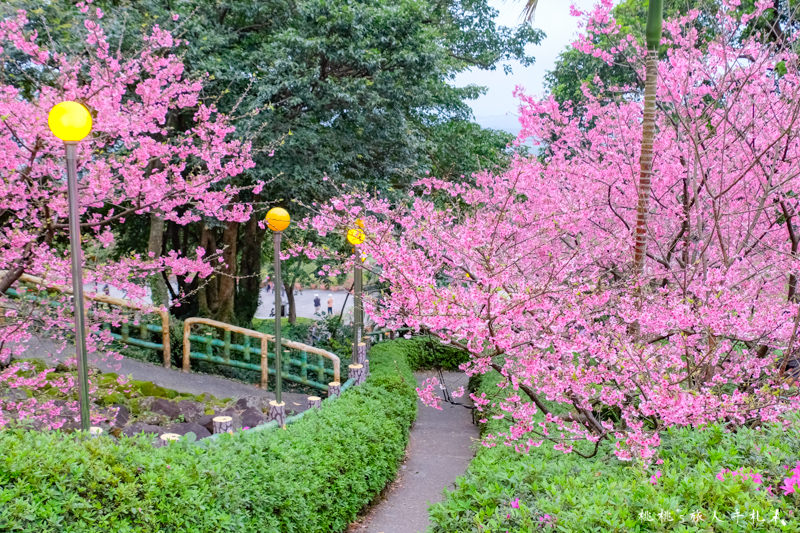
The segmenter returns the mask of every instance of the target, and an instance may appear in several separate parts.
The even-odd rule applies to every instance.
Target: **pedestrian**
[[[333,295],[329,294],[327,301],[327,314],[332,316],[333,312],[333,302],[334,304]]]
[[[318,293],[314,295],[314,299],[313,301],[315,310],[315,314],[319,314],[321,310],[321,300]]]

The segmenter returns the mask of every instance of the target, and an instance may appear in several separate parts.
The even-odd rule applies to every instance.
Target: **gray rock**
[[[123,429],[122,434],[130,437],[141,433],[154,434],[159,436],[166,431],[161,427],[148,424],[140,422],[135,422]]]
[[[20,388],[13,388],[7,390],[0,393],[0,397],[10,401],[17,402],[28,399],[28,396],[25,390]]]
[[[146,397],[141,400],[140,404],[144,409],[167,417],[172,420],[177,419],[181,414],[181,409],[177,403],[167,399],[154,397]]]
[[[195,420],[195,423],[203,427],[209,431],[209,432],[213,431],[213,424],[212,420],[215,415],[204,415]]]
[[[196,423],[190,422],[184,422],[171,425],[167,428],[166,432],[179,434],[180,435],[185,435],[191,432],[196,435],[197,439],[201,439],[210,436],[211,432],[206,428]]]
[[[130,420],[130,410],[125,406],[120,404],[116,404],[112,406],[116,409],[116,414],[110,422],[112,427],[123,428],[127,425]]]
[[[242,426],[250,428],[255,427],[265,422],[266,422],[266,417],[260,410],[249,408],[241,413],[241,422]]]
[[[64,419],[65,421],[60,429],[64,431],[74,431],[79,430],[81,426],[80,421],[80,413],[76,405],[74,408],[69,402],[62,400],[55,400],[54,404],[60,408],[59,417]]]
[[[265,397],[257,396],[246,396],[238,399],[235,404],[235,407],[240,410],[254,409],[262,411],[268,407],[269,403],[269,399]]]
[[[204,404],[189,400],[182,400],[177,403],[179,409],[184,418],[184,421],[194,421],[204,416],[205,408]]]

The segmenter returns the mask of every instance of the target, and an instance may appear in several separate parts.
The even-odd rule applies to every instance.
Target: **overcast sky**
[[[524,68],[517,64],[513,65],[513,74],[505,75],[501,67],[492,72],[479,70],[463,73],[456,77],[455,84],[461,86],[472,83],[489,87],[488,92],[480,98],[471,102],[476,121],[484,126],[509,131],[515,134],[519,131],[517,120],[517,102],[512,95],[515,85],[523,86],[528,94],[542,95],[544,91],[544,74],[552,68],[559,53],[575,40],[579,21],[568,13],[571,2],[583,9],[591,7],[596,0],[540,0],[533,24],[544,31],[547,35],[540,45],[532,47],[532,54],[537,60],[533,66]],[[498,24],[513,27],[520,23],[524,0],[490,0],[489,4],[500,12],[497,19]]]

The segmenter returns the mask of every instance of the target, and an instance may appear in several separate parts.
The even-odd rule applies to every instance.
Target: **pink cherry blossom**
[[[180,226],[210,217],[225,221],[246,221],[253,207],[238,201],[239,189],[229,181],[253,166],[249,145],[235,138],[234,129],[224,115],[201,101],[202,83],[186,77],[178,41],[158,25],[145,31],[139,51],[124,56],[108,43],[101,9],[89,10],[90,1],[77,3],[75,33],[84,40],[84,54],[76,57],[48,50],[49,36],[36,34],[23,10],[0,21],[0,61],[28,61],[46,80],[31,99],[10,82],[0,83],[0,211],[5,216],[0,235],[0,368],[23,349],[36,324],[65,347],[73,326],[69,294],[53,290],[45,295],[60,305],[56,307],[9,299],[7,288],[23,289],[17,280],[24,273],[45,280],[36,290],[71,286],[70,255],[63,245],[67,238],[68,206],[64,176],[65,156],[63,143],[54,137],[47,126],[48,111],[58,102],[71,99],[83,103],[92,112],[92,133],[78,144],[79,199],[84,251],[114,247],[114,230],[130,216],[155,214]],[[93,260],[83,273],[87,287],[112,286],[127,294],[129,300],[141,301],[147,293],[147,277],[167,271],[174,275],[206,277],[213,273],[215,254],[204,254],[199,250],[186,256],[171,251],[163,257],[145,257],[130,253],[115,261]],[[95,351],[112,340],[107,332],[99,330],[103,321],[118,325],[129,317],[93,304],[88,310],[90,335],[88,348]],[[187,117],[179,130],[169,119],[178,113]]]
[[[642,99],[629,88],[599,86],[599,94],[588,93],[582,113],[550,96],[538,99],[519,91],[521,132],[514,146],[533,145],[537,157],[516,156],[506,173],[476,173],[469,184],[423,176],[404,202],[393,202],[381,194],[343,193],[302,225],[324,235],[353,226],[356,216],[364,221],[368,238],[361,248],[374,275],[388,288],[382,298],[365,300],[365,310],[379,326],[424,331],[470,353],[462,370],[469,375],[500,373],[499,394],[472,398],[477,410],[511,420],[509,428],[485,437],[486,446],[505,444],[525,451],[528,439],[547,442],[559,451],[591,455],[602,441],[610,440],[620,461],[652,460],[665,427],[775,422],[800,406],[800,397],[787,370],[799,343],[800,311],[797,274],[800,269],[800,202],[797,195],[800,161],[800,58],[792,51],[744,37],[746,22],[733,11],[722,10],[716,15],[721,34],[705,46],[691,22],[696,12],[665,22],[665,57],[660,61],[654,169],[645,272],[638,280],[631,275],[642,119]],[[607,58],[610,50],[596,52],[594,42],[613,42],[614,58],[644,74],[642,49],[635,40],[620,38],[610,11],[612,2],[602,2],[584,21],[585,33],[576,46],[582,52]],[[320,248],[317,253],[329,261],[325,273],[350,269],[355,257]],[[429,386],[418,389],[423,402],[438,405]]]

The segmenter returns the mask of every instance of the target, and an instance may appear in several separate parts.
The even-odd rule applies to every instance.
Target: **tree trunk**
[[[218,275],[218,298],[219,306],[215,315],[216,320],[229,323],[233,321],[234,317],[234,312],[236,281],[237,261],[238,222],[228,222],[222,237],[223,252],[222,254],[223,260],[221,272]]]
[[[294,278],[290,281],[284,280],[283,283],[285,290],[286,290],[287,302],[289,308],[288,317],[288,321],[290,325],[295,325],[296,321],[296,304],[294,292],[294,286],[296,278]],[[279,315],[279,310],[276,310],[276,315]]]
[[[644,269],[644,260],[646,256],[647,240],[647,222],[651,192],[651,182],[653,167],[653,147],[655,132],[656,95],[658,76],[658,49],[660,41],[663,15],[662,0],[651,0],[649,4],[647,27],[647,52],[644,106],[640,161],[640,177],[638,187],[637,217],[634,236],[635,240],[633,268],[634,282],[638,285]]]
[[[285,402],[278,402],[274,400],[269,402],[269,411],[267,417],[269,421],[276,421],[279,427],[285,427],[286,417]]]
[[[360,364],[350,364],[349,367],[349,372],[348,376],[354,380],[354,385],[359,385],[363,383],[366,379],[366,373],[364,365]]]
[[[209,288],[210,280],[202,283],[198,291],[198,314],[203,317],[211,317],[212,315],[209,299]],[[210,245],[210,233],[207,227],[203,223],[200,239],[200,245],[208,254],[211,250]]]
[[[367,358],[367,347],[365,342],[359,342],[355,351],[356,356],[353,363],[362,364],[366,364]]]
[[[33,240],[25,246],[22,253],[22,257],[18,260],[13,268],[8,269],[0,279],[0,294],[4,294],[24,273],[32,258]]]
[[[250,324],[259,304],[259,297],[261,290],[261,271],[262,245],[267,231],[258,227],[259,218],[253,216],[244,227],[244,233],[241,244],[241,255],[239,269],[240,280],[237,286],[235,299],[236,303],[236,314],[239,324],[244,325]]]
[[[148,255],[152,254],[152,259],[156,260],[161,257],[164,241],[165,221],[158,213],[154,212],[150,214],[150,228],[148,242]],[[164,279],[160,272],[149,277],[149,283],[151,290],[151,297],[154,304],[158,306],[169,306],[169,298],[168,289]]]

